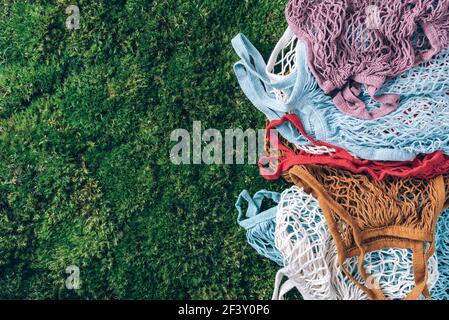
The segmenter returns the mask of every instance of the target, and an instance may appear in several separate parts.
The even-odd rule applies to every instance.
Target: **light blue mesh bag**
[[[252,199],[248,191],[244,190],[239,196],[235,206],[239,213],[237,222],[240,226],[246,230],[246,235],[248,243],[261,255],[281,265],[283,264],[282,257],[274,244],[274,236],[277,207],[274,207],[262,212],[261,211],[263,201],[269,199],[278,204],[280,197],[279,193],[262,190],[256,193]],[[245,215],[243,211],[242,205],[244,201],[247,202],[248,207]]]
[[[256,108],[263,112],[269,120],[277,120],[287,113],[296,113],[303,123],[306,131],[311,137],[343,148],[359,158],[380,161],[404,161],[413,160],[417,155],[432,153],[439,150],[449,155],[449,95],[449,88],[449,50],[444,51],[427,63],[417,66],[401,76],[390,81],[380,90],[380,94],[391,93],[399,94],[402,98],[398,109],[384,117],[373,120],[362,120],[344,114],[336,108],[330,96],[325,95],[308,68],[306,58],[307,50],[304,44],[296,40],[295,45],[291,45],[294,36],[288,30],[277,46],[282,48],[285,43],[295,50],[287,56],[290,67],[278,74],[266,65],[263,58],[246,37],[240,34],[231,41],[241,60],[235,64],[234,69],[241,88]],[[277,129],[282,136],[299,147],[310,143],[289,125],[285,124]],[[378,107],[378,103],[362,92],[362,99],[370,111]]]
[[[276,244],[281,245],[294,240],[304,243],[304,237],[320,234],[328,234],[327,226],[317,229],[325,220],[317,201],[297,187],[293,187],[285,191],[282,195],[264,190],[258,192],[252,199],[247,191],[243,191],[238,200],[236,206],[239,212],[239,223],[247,232],[248,242],[258,253],[284,267],[284,261],[289,261],[285,268],[279,271],[286,270],[292,266],[291,257],[282,255]],[[366,256],[366,263],[372,274],[381,274],[379,281],[393,298],[400,299],[411,289],[414,284],[412,250],[391,248],[372,252]],[[309,237],[313,255],[309,252],[293,265],[294,272],[299,272],[303,278],[315,278],[310,267],[317,258],[316,253],[324,250],[326,262],[319,265],[328,265],[332,284],[334,293],[327,298],[333,299],[356,300],[368,299],[341,271],[338,266],[335,245],[324,241],[328,247],[318,248],[312,246],[321,246],[319,239]],[[436,255],[429,260],[429,287],[434,300],[449,300],[449,208],[441,214],[437,227],[437,248]],[[260,212],[262,201],[266,198],[273,199],[279,205],[264,212]],[[355,277],[359,278],[356,267],[357,261],[355,257],[346,262],[347,268]],[[308,290],[303,286],[300,292],[310,297],[317,296],[317,286],[313,286],[314,290]],[[294,221],[301,224],[302,235],[295,235]],[[244,200],[248,202],[248,210],[246,216],[242,212],[241,205]],[[302,266],[309,266],[309,275],[301,273]],[[286,239],[276,238],[277,230],[279,235],[287,234]],[[293,275],[289,283],[293,283],[298,276]],[[276,222],[282,223],[280,229],[276,230]],[[306,281],[309,285],[314,282],[310,280]]]
[[[437,226],[436,252],[438,259],[438,264],[439,278],[435,286],[431,291],[432,298],[435,300],[449,300],[449,209],[443,213],[438,221]]]

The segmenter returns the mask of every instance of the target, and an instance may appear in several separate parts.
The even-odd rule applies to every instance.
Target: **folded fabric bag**
[[[323,212],[330,231],[337,247],[339,263],[344,273],[372,299],[382,300],[386,298],[383,292],[375,286],[368,285],[372,277],[363,265],[365,255],[369,252],[386,248],[400,248],[413,250],[413,268],[416,285],[404,299],[411,300],[417,299],[421,294],[427,297],[431,297],[427,286],[428,276],[427,264],[429,259],[435,252],[435,226],[440,215],[446,206],[448,176],[440,176],[433,179],[389,178],[385,181],[376,181],[363,174],[355,174],[341,169],[318,166],[295,166],[289,171],[288,180],[312,195],[317,199]],[[357,266],[364,282],[357,281],[348,271],[344,263],[348,258],[358,257]]]
[[[402,162],[386,162],[363,160],[355,158],[346,151],[336,146],[317,141],[307,135],[303,125],[298,117],[293,114],[285,115],[279,120],[272,121],[267,125],[266,132],[266,148],[268,155],[259,159],[259,167],[262,176],[268,180],[276,180],[289,171],[293,166],[300,165],[325,165],[342,169],[348,170],[354,173],[367,173],[376,180],[380,181],[389,176],[399,177],[434,178],[438,176],[449,172],[449,156],[445,155],[439,151],[432,154],[419,156],[412,161]],[[333,153],[325,153],[319,154],[309,153],[297,148],[293,145],[288,143],[285,139],[279,138],[278,133],[274,129],[287,123],[297,129],[300,134],[310,142],[310,146],[314,146],[317,148],[325,148],[333,150]]]
[[[275,60],[286,44],[291,49],[293,36],[288,29],[275,49],[268,67],[263,58],[246,37],[241,34],[234,38],[232,43],[241,60],[235,64],[234,69],[241,88],[254,106],[265,114],[269,120],[277,120],[287,113],[295,113],[301,120],[308,135],[316,140],[339,146],[358,158],[376,161],[410,161],[420,154],[429,154],[439,151],[449,155],[449,97],[447,93],[449,89],[449,51],[441,52],[437,57],[426,63],[415,67],[403,75],[392,80],[385,85],[386,89],[393,88],[402,98],[397,110],[384,117],[369,121],[361,120],[344,114],[336,109],[330,97],[321,90],[307,65],[307,51],[304,44],[297,41],[294,54],[288,52],[287,57],[288,68],[278,74],[271,70],[276,64]],[[299,148],[310,143],[293,127],[287,123],[276,128],[282,136]],[[363,94],[362,98],[369,108],[375,108],[377,103],[368,96]]]
[[[320,1],[312,0],[289,0],[286,9],[286,15],[289,26],[298,37],[307,44],[309,65],[319,84],[326,94],[331,94],[336,106],[343,112],[358,118],[368,120],[384,116],[396,110],[400,99],[399,95],[393,94],[377,95],[379,90],[387,79],[400,75],[417,64],[430,59],[438,52],[449,47],[449,0],[329,0]],[[382,107],[369,111],[359,96],[361,85],[365,86],[371,97],[382,103]]]

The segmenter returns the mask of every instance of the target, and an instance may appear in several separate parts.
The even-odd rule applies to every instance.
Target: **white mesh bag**
[[[278,42],[273,50],[266,67],[266,72],[269,78],[273,82],[281,81],[291,74],[295,72],[297,66],[296,61],[297,55],[298,39],[291,30],[289,27]],[[308,153],[317,155],[328,154],[332,154],[336,152],[335,149],[324,146],[316,146],[308,144],[310,145],[295,145],[298,149]],[[277,89],[273,86],[271,92],[278,101],[286,102],[291,92]]]
[[[324,216],[317,201],[301,189],[295,186],[283,192],[278,208],[276,222],[275,243],[284,260],[284,267],[278,273],[276,277],[273,299],[283,299],[288,292],[295,288],[299,291],[305,300],[368,300],[366,294],[344,275],[338,264],[336,247],[325,222]],[[406,296],[414,286],[412,252],[404,249],[391,248],[373,252],[366,255],[365,264],[369,273],[375,275],[371,284],[366,285],[378,285],[389,299],[400,299]],[[438,279],[438,262],[435,255],[429,261],[429,275],[428,286],[431,291]],[[361,276],[356,271],[357,257],[346,261],[347,269],[363,284]],[[281,284],[283,277],[289,278],[285,283]]]

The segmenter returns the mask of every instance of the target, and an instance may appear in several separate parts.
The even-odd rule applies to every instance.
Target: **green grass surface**
[[[266,57],[286,26],[283,15],[285,0],[279,0],[51,1],[11,1],[0,3],[0,298],[165,299],[265,299],[271,296],[276,265],[259,256],[246,244],[244,232],[236,224],[235,200],[242,189],[247,188],[253,193],[262,188],[279,191],[285,187],[282,182],[268,183],[258,176],[257,165],[174,166],[169,162],[170,134],[176,127],[191,130],[193,121],[201,120],[205,129],[264,128],[264,117],[254,109],[239,88],[231,67],[237,59],[230,44],[232,37],[243,31]],[[65,289],[65,268],[72,263],[81,267],[81,288],[76,291]],[[81,11],[81,30],[68,31],[65,26],[67,4],[78,4]]]

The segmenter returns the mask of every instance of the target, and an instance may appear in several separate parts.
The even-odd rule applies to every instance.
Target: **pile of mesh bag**
[[[241,88],[253,105],[267,117],[266,136],[266,155],[259,160],[260,173],[267,180],[283,179],[292,185],[281,193],[262,190],[251,196],[246,190],[241,193],[236,204],[239,213],[238,222],[246,231],[248,242],[258,253],[279,265],[279,270],[274,281],[273,299],[284,299],[291,290],[298,290],[305,300],[355,300],[426,299],[445,300],[449,298],[449,75],[449,0],[289,0],[286,9],[287,29],[266,61],[244,35],[238,34],[231,43],[240,59],[234,69]]]

